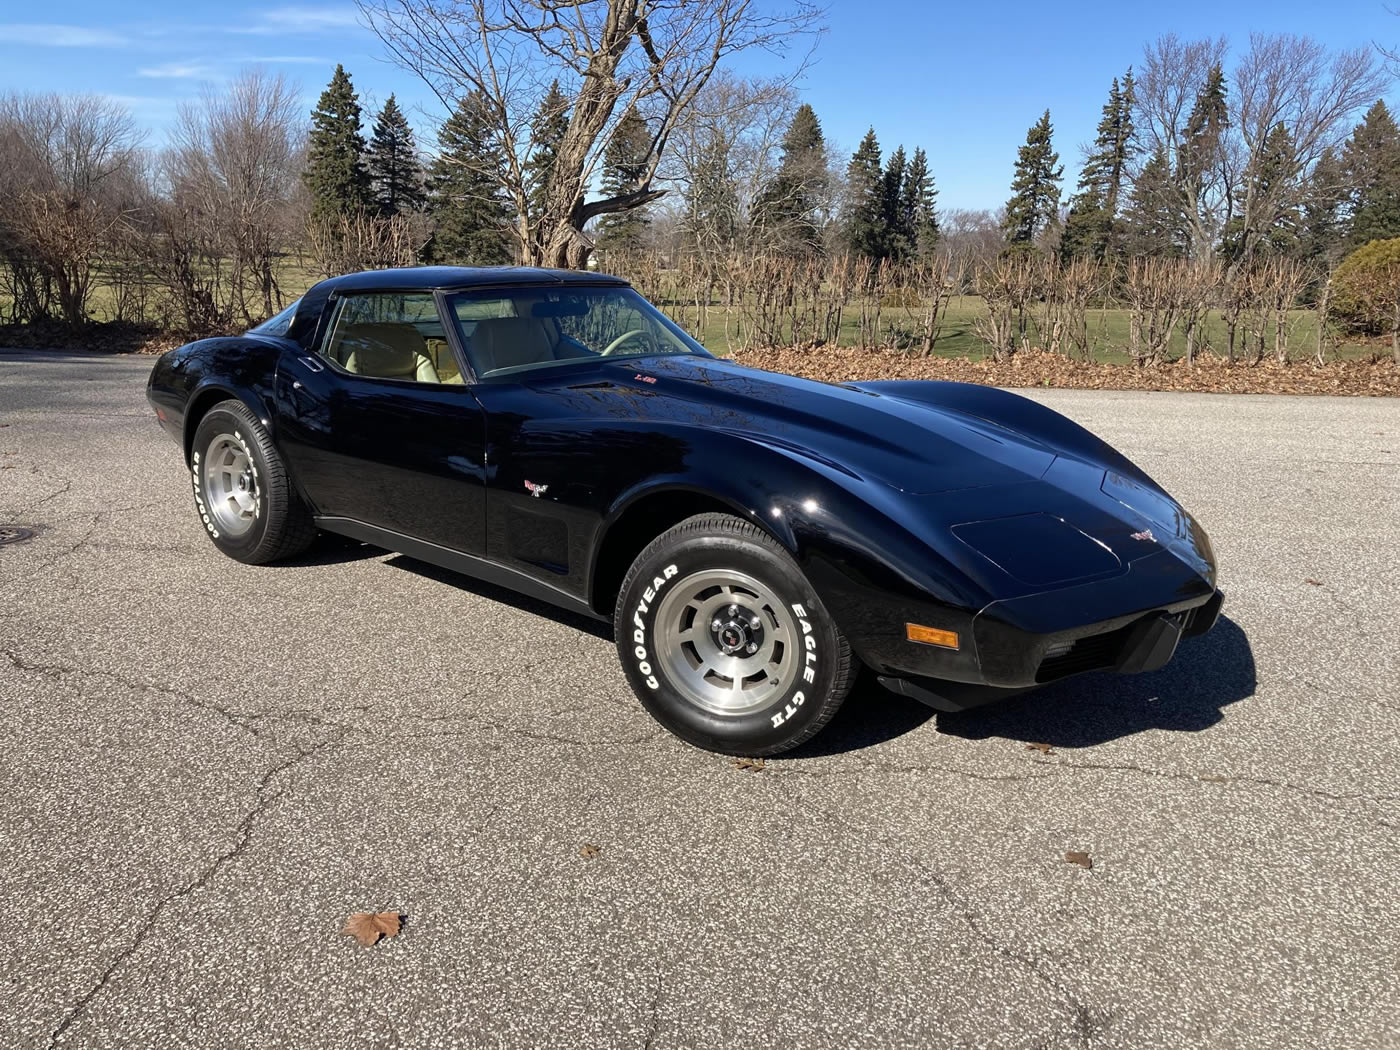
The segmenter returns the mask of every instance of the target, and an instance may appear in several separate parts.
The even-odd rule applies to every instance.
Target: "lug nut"
[[[751,654],[757,652],[758,648],[758,643],[750,641],[747,647],[747,652]]]
[[[736,615],[738,610],[736,605],[731,604],[728,608],[728,613],[731,617]]]
[[[761,619],[757,616],[753,616],[750,621],[750,624],[753,629],[758,629],[761,625]]]
[[[722,622],[719,618],[715,618],[712,622],[712,630],[717,631],[722,627]]]

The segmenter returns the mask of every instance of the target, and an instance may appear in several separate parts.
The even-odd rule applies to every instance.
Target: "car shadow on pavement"
[[[1224,707],[1254,695],[1257,683],[1255,663],[1248,638],[1238,624],[1223,615],[1207,635],[1183,640],[1171,662],[1160,671],[1134,675],[1096,673],[1068,679],[987,709],[938,716],[938,731],[970,739],[1000,737],[1067,748],[1089,747],[1152,729],[1197,733],[1222,721]]]
[[[405,555],[395,555],[385,563],[389,565],[526,612],[552,619],[562,624],[611,642],[613,638],[612,625],[490,583],[424,562]]]
[[[283,567],[304,567],[325,566],[352,562],[383,556],[390,552],[374,546],[329,533],[321,533],[310,548],[301,554],[277,563]]]
[[[1191,732],[1207,729],[1223,719],[1223,707],[1253,695],[1256,687],[1255,665],[1249,641],[1240,626],[1223,615],[1208,635],[1183,641],[1172,661],[1161,671],[1139,675],[1089,674],[1063,681],[987,707],[956,714],[942,713],[886,690],[864,673],[854,691],[830,723],[817,737],[783,757],[796,759],[813,758],[861,750],[904,735],[936,717],[937,732],[968,739],[999,737],[1066,748],[1089,747],[1150,729]]]

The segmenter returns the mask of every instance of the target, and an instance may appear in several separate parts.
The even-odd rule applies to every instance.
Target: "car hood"
[[[710,359],[654,357],[612,364],[610,380],[636,393],[635,410],[640,418],[695,424],[776,445],[912,495],[1017,484],[1042,477],[1056,458],[1057,450],[1034,437],[972,415],[847,386],[829,384]]]

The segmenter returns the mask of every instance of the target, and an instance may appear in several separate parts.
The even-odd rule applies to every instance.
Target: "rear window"
[[[254,334],[278,337],[284,337],[288,331],[300,302],[299,298],[271,318],[249,330],[248,334]]]

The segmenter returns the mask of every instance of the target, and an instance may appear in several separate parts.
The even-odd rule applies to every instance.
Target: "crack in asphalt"
[[[659,970],[656,974],[650,1004],[650,1015],[648,1027],[643,1044],[643,1050],[652,1050],[659,1033],[659,1009],[662,991],[662,974]]]
[[[1290,781],[1265,777],[1223,774],[1198,774],[1154,769],[1134,764],[1058,761],[1030,759],[1028,764],[1061,769],[1131,773],[1160,778],[1202,783],[1244,783],[1281,789],[1332,802],[1351,802],[1360,801],[1382,804],[1400,802],[1400,796],[1388,795],[1372,795],[1361,792],[1335,792]]]
[[[874,833],[867,827],[857,827],[834,813],[828,813],[827,818],[852,833],[883,845],[890,859],[905,866],[931,884],[950,911],[984,947],[993,953],[1020,968],[1051,993],[1064,1009],[1068,1017],[1072,1034],[1079,1046],[1087,1047],[1094,1036],[1112,1020],[1110,1016],[1096,1011],[1086,1004],[1033,954],[1015,949],[998,938],[970,902],[956,892],[949,877],[918,858],[907,855],[901,846],[886,835]]]
[[[764,771],[778,778],[806,779],[855,778],[866,774],[891,775],[918,773],[942,773],[971,780],[993,783],[1015,783],[1053,779],[1068,771],[1114,772],[1204,784],[1248,784],[1284,790],[1327,802],[1343,803],[1360,801],[1381,805],[1400,802],[1400,796],[1367,794],[1363,792],[1337,792],[1276,778],[1227,774],[1191,773],[1156,769],[1131,763],[1079,762],[1066,760],[1026,759],[1018,764],[1045,768],[1045,773],[983,773],[967,769],[926,763],[887,764],[876,761],[863,762],[859,765],[821,769],[806,769],[785,765],[769,765]],[[1374,823],[1393,828],[1397,825],[1374,817]]]
[[[665,733],[659,730],[634,737],[618,739],[589,739],[559,734],[546,733],[525,729],[472,714],[455,714],[433,715],[410,714],[405,717],[429,723],[458,722],[466,725],[483,727],[514,736],[571,746],[632,746],[657,741]],[[396,735],[401,739],[431,739],[463,734],[432,733],[428,734],[409,734]]]
[[[905,862],[924,875],[967,929],[995,954],[1020,966],[1051,992],[1069,1012],[1074,1037],[1080,1046],[1086,1047],[1098,1030],[1105,1026],[1110,1018],[1096,1013],[1051,973],[1046,968],[1041,961],[1029,953],[1018,951],[997,939],[986,927],[980,914],[954,892],[947,877],[914,857]]]
[[[56,1047],[66,1031],[80,1018],[94,1000],[102,993],[124,964],[140,947],[153,930],[166,908],[206,887],[223,868],[237,860],[250,848],[257,822],[272,805],[286,793],[287,787],[269,795],[268,789],[274,779],[323,751],[337,746],[347,738],[343,735],[305,749],[298,749],[295,755],[267,769],[259,778],[256,790],[256,803],[241,819],[234,829],[234,845],[218,856],[195,877],[173,893],[159,899],[151,908],[130,943],[116,954],[98,979],[60,1021],[50,1034],[50,1047]]]
[[[17,670],[55,679],[68,675],[84,678],[107,678],[130,689],[159,693],[201,710],[216,714],[229,724],[256,738],[262,736],[259,728],[249,724],[251,718],[218,704],[200,699],[189,693],[169,685],[133,678],[116,671],[92,669],[70,664],[38,663],[27,660],[12,650],[4,649],[0,651]],[[89,698],[79,686],[79,695]]]

